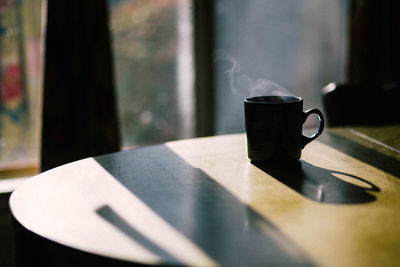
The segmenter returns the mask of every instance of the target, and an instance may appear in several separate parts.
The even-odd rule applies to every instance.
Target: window
[[[41,67],[42,58],[41,53],[41,22],[42,10],[41,1],[31,1],[9,0],[0,2],[0,118],[0,178],[11,175],[7,170],[14,169],[25,170],[24,174],[36,172],[39,164],[39,120],[42,72]]]
[[[257,94],[293,94],[304,98],[304,108],[316,107],[321,109],[320,91],[324,86],[333,81],[338,82],[343,81],[345,67],[348,0],[255,0],[243,1],[217,0],[215,4],[216,28],[215,56],[216,72],[216,133],[240,132],[244,130],[242,102],[244,98]],[[312,123],[307,126],[313,127]]]
[[[116,78],[124,146],[130,146],[160,142],[195,135],[195,113],[200,111],[194,107],[195,101],[216,111],[206,121],[215,131],[207,134],[224,134],[244,131],[243,114],[243,99],[253,94],[267,94],[276,93],[293,94],[303,97],[305,108],[316,107],[321,109],[320,92],[321,88],[331,82],[343,81],[345,67],[348,0],[327,1],[313,0],[292,1],[264,0],[236,1],[226,0],[204,1],[212,3],[210,9],[192,10],[197,1],[182,0],[168,1],[125,0],[110,2],[112,18],[112,30]],[[214,78],[214,89],[206,86],[196,88],[201,91],[214,90],[209,94],[215,99],[194,99],[193,84],[193,74],[196,68],[192,68],[194,58],[213,56],[209,70]],[[212,21],[214,36],[207,36],[207,32],[200,37],[212,38],[211,55],[192,55],[192,39],[196,37],[193,29],[201,30],[201,25],[190,25],[194,23],[206,23]],[[201,22],[190,16],[194,12],[200,12]],[[307,123],[307,127],[316,127],[311,118]],[[202,82],[203,77],[196,77],[196,82]]]
[[[193,74],[191,1],[185,0],[150,1],[146,0],[124,0],[120,1],[109,1],[110,5],[114,63],[121,130],[123,147],[129,147],[165,141],[193,136]]]

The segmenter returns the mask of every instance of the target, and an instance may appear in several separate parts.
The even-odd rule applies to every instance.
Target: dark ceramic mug
[[[324,117],[320,110],[313,108],[303,112],[303,98],[292,96],[258,96],[245,99],[244,102],[246,134],[247,138],[247,152],[248,158],[252,161],[274,162],[276,163],[296,161],[301,158],[301,150],[309,143],[316,138],[322,133],[324,126]],[[311,136],[304,136],[302,133],[302,126],[310,114],[316,114],[320,121],[318,130]]]

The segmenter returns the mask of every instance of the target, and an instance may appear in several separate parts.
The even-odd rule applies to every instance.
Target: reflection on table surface
[[[359,128],[336,128],[305,147],[301,160],[297,164],[289,166],[274,166],[252,163],[246,158],[245,134],[239,134],[183,140],[86,159],[60,167],[39,175],[16,190],[11,198],[11,206],[14,214],[21,224],[36,233],[63,244],[90,252],[120,259],[148,263],[173,263],[195,265],[282,265],[363,266],[392,265],[400,262],[400,181],[399,162],[394,150],[386,147],[375,149],[379,144],[359,135],[352,136],[354,130],[372,138],[377,137]],[[388,128],[398,135],[397,127]],[[377,139],[379,141],[398,139]],[[374,143],[366,145],[365,140]]]

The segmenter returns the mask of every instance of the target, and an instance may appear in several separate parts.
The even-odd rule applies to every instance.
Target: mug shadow
[[[302,160],[289,165],[274,165],[262,162],[252,162],[252,164],[300,194],[314,201],[333,204],[355,204],[368,203],[376,200],[376,196],[370,192],[380,192],[381,190],[375,185],[367,180],[348,173],[341,172],[318,167]],[[354,182],[354,183],[343,180],[334,175],[345,176]]]

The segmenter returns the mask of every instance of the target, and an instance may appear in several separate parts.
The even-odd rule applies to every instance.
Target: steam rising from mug
[[[232,66],[224,73],[227,75],[231,92],[235,95],[240,96],[243,98],[257,96],[267,95],[288,96],[293,96],[295,95],[282,86],[268,79],[260,78],[254,81],[247,75],[240,73],[241,67],[239,61],[235,58],[223,50],[217,50],[215,53],[215,61],[224,61],[229,62]]]

